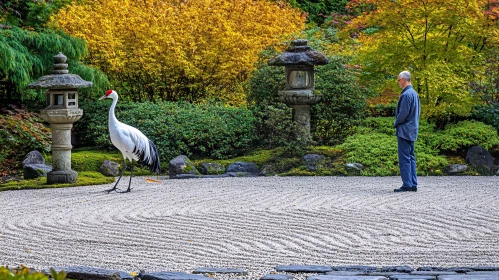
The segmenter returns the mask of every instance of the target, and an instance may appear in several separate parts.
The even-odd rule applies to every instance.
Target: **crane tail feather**
[[[148,153],[143,150],[140,150],[135,147],[133,152],[138,158],[138,162],[147,166],[148,166],[150,171],[159,174],[160,172],[160,165],[159,154],[155,145],[151,140],[147,139],[148,141],[148,145],[146,145],[145,149],[148,149]]]
[[[157,149],[154,143],[150,140],[149,141],[149,145],[151,160],[152,164],[149,165],[150,169],[150,171],[159,174],[160,172],[160,163],[159,154]]]

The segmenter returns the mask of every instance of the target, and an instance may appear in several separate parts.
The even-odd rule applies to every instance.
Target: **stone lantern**
[[[285,52],[279,54],[267,63],[271,66],[285,66],[286,80],[286,85],[284,89],[278,92],[279,99],[284,103],[291,107],[293,111],[293,120],[297,123],[296,134],[305,142],[310,141],[310,110],[311,106],[319,102],[322,96],[312,94],[315,87],[314,74],[314,66],[328,64],[329,60],[321,53],[312,49],[308,44],[308,40],[302,39],[291,41],[291,44]]]
[[[76,183],[78,175],[76,171],[71,170],[71,131],[74,122],[80,119],[84,111],[78,108],[78,88],[92,87],[92,83],[84,80],[78,75],[68,73],[66,61],[67,57],[60,53],[54,57],[53,73],[50,75],[43,76],[35,82],[29,85],[29,88],[38,89],[49,89],[46,93],[46,103],[47,107],[41,110],[41,117],[46,121],[50,123],[52,132],[52,142],[51,146],[52,154],[52,166],[53,170],[47,174],[47,184]]]

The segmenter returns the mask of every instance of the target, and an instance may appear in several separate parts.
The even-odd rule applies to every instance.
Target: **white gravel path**
[[[90,186],[73,188],[0,192],[0,265],[16,266],[22,264],[37,268],[80,265],[135,271],[142,269],[150,272],[167,270],[191,272],[198,267],[226,267],[247,269],[255,280],[272,270],[277,265],[301,264],[308,265],[408,265],[413,267],[426,266],[499,266],[499,177],[420,177],[420,190],[416,193],[394,193],[393,189],[400,186],[400,177],[274,177],[171,180],[163,177],[161,183],[146,183],[143,176],[133,180],[134,188],[131,193],[123,194],[102,192],[113,185]]]

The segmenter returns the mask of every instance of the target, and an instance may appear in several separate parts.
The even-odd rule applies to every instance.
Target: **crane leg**
[[[105,190],[108,194],[113,191],[116,191],[117,189],[117,185],[122,177],[124,173],[124,172],[126,169],[126,158],[124,158],[124,166],[121,172],[120,176],[115,184],[113,188],[106,190]],[[132,166],[133,168],[133,165]]]
[[[130,192],[132,188],[131,189],[131,184],[134,167],[133,162],[132,160],[131,175],[130,173],[129,185],[126,191],[120,192],[123,193]]]

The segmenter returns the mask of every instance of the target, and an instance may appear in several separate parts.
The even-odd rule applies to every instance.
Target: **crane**
[[[131,183],[133,171],[133,160],[148,166],[151,172],[160,173],[160,166],[159,155],[155,144],[140,131],[133,127],[118,121],[114,113],[118,98],[117,92],[113,90],[108,90],[99,100],[109,98],[113,100],[110,108],[109,115],[108,124],[111,141],[116,148],[121,151],[124,159],[124,166],[118,179],[113,188],[106,190],[109,193],[113,191],[117,191],[117,185],[122,177],[124,172],[126,169],[126,162],[128,158],[132,165],[128,189],[122,193],[131,192]]]

